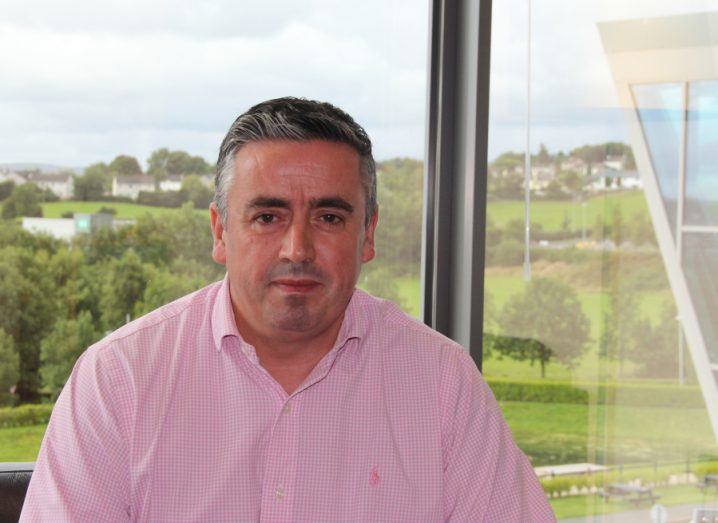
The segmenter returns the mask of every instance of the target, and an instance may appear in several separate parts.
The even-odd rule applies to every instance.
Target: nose
[[[313,243],[311,227],[302,219],[292,221],[286,230],[284,235],[280,257],[295,263],[299,263],[307,261],[313,261],[315,254]]]

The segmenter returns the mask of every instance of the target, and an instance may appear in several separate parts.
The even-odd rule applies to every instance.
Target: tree
[[[633,214],[630,220],[627,232],[627,237],[633,244],[638,246],[643,245],[650,245],[655,246],[657,243],[654,228],[649,216],[644,212],[639,211]]]
[[[551,164],[552,158],[545,144],[541,143],[539,148],[539,152],[533,157],[535,164],[540,165],[547,165]]]
[[[656,325],[651,325],[648,321],[642,320],[642,335],[639,343],[633,344],[628,355],[633,362],[638,365],[638,374],[643,377],[656,379],[675,378],[677,374],[678,344],[679,325],[676,319],[676,311],[675,304],[671,301],[665,301],[662,307],[660,317]]]
[[[9,197],[13,190],[15,186],[14,181],[10,180],[4,182],[0,182],[0,201],[4,200]]]
[[[383,265],[393,277],[417,273],[421,257],[421,229],[423,178],[423,165],[420,161],[409,159],[395,159],[378,164],[378,197],[380,224],[376,234],[376,244],[377,258],[371,265]],[[384,278],[380,271],[368,277],[375,279],[377,283]],[[383,296],[388,296],[390,285],[385,281],[382,286],[385,290]],[[375,271],[372,267],[369,272]]]
[[[178,252],[167,220],[148,213],[140,216],[133,227],[128,232],[127,241],[142,262],[157,266],[168,266]],[[210,236],[205,231],[204,236]],[[199,238],[194,240],[199,242]]]
[[[142,300],[135,304],[134,312],[135,318],[148,313],[168,303],[200,288],[209,282],[204,282],[195,276],[194,278],[189,278],[185,275],[172,273],[155,267],[148,270],[148,282],[144,290]]]
[[[193,156],[182,150],[172,151],[166,148],[161,148],[152,152],[147,161],[148,165],[148,174],[154,176],[156,180],[160,180],[164,179],[169,175],[188,175],[193,174],[198,175],[211,173],[213,169],[201,156]]]
[[[109,172],[118,175],[130,175],[141,174],[142,170],[136,158],[128,155],[119,155],[109,164],[108,168]]]
[[[600,340],[600,354],[619,360],[619,371],[622,376],[624,372],[624,363],[627,355],[636,353],[638,347],[643,345],[647,331],[645,322],[638,315],[638,304],[635,292],[621,287],[613,280],[609,285],[608,305],[603,314],[602,329]],[[614,267],[611,272],[617,271]]]
[[[625,236],[623,217],[622,210],[620,205],[615,205],[612,209],[611,217],[610,234],[611,239],[616,248],[618,248],[623,244]]]
[[[203,183],[197,175],[189,175],[182,180],[181,193],[183,193],[186,200],[192,202],[195,208],[200,209],[207,209],[214,195],[213,191]]]
[[[213,261],[212,254],[213,240],[209,230],[209,220],[207,216],[198,215],[192,204],[187,202],[180,209],[169,214],[166,219],[166,232],[172,245],[173,253],[171,257],[172,266],[175,267],[179,255],[186,261],[198,262],[206,268],[212,268],[213,280],[224,272],[224,268]]]
[[[585,351],[589,337],[589,320],[583,312],[575,291],[570,287],[559,281],[547,278],[536,278],[527,285],[523,293],[512,296],[502,309],[497,320],[503,335],[493,346],[499,353],[517,360],[529,360],[532,364],[537,360],[541,366],[541,376],[545,378],[545,367],[551,360],[555,360],[570,368]]]
[[[113,330],[125,323],[127,317],[132,318],[134,314],[136,304],[141,301],[148,281],[148,272],[135,251],[131,249],[123,254],[122,258],[110,262],[103,286],[103,290],[100,305],[102,313],[102,324],[104,329]]]
[[[575,195],[580,192],[583,186],[583,182],[580,176],[577,172],[569,170],[562,170],[557,173],[556,177],[562,187],[568,194]]]
[[[15,350],[12,337],[1,328],[0,330],[0,404],[8,403],[11,397],[10,394],[11,389],[19,382],[20,373],[19,356]]]
[[[166,148],[161,148],[152,152],[150,156],[147,160],[148,166],[148,174],[154,177],[156,187],[159,187],[159,182],[167,178],[168,174],[167,165],[169,158],[170,151]]]
[[[2,217],[8,219],[15,218],[16,216],[39,217],[43,216],[41,204],[44,200],[44,193],[35,183],[27,183],[15,187],[10,195],[5,201],[3,208]]]
[[[56,290],[47,269],[50,255],[44,250],[34,251],[20,247],[5,247],[0,250],[0,297],[0,328],[12,336],[19,359],[20,375],[17,392],[21,402],[35,402],[39,399],[40,377],[40,343],[51,327],[57,316]]]
[[[87,172],[82,176],[76,176],[74,179],[74,185],[73,189],[75,199],[83,201],[92,201],[100,199],[107,191],[109,183],[107,175],[94,168],[91,172]]]
[[[43,384],[48,387],[54,399],[58,395],[68,378],[77,359],[85,349],[97,341],[102,336],[95,328],[90,311],[81,311],[75,319],[66,319],[62,318],[56,321],[51,332],[43,340],[41,344],[41,359],[42,363],[41,374]]]

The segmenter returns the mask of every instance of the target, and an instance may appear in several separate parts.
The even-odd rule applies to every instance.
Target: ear
[[[374,235],[378,220],[378,206],[372,216],[368,225],[366,226],[362,248],[362,264],[371,261],[375,256]]]
[[[211,226],[213,237],[213,245],[212,258],[218,263],[222,265],[226,265],[226,248],[224,238],[224,226],[222,222],[222,219],[214,201],[209,206]]]

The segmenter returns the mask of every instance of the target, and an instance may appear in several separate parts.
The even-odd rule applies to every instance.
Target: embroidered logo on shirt
[[[378,471],[376,466],[373,466],[371,472],[370,481],[370,485],[374,486],[379,484],[380,478]]]

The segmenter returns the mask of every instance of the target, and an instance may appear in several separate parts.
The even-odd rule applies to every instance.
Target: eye
[[[322,222],[323,222],[330,225],[337,225],[341,223],[343,219],[339,216],[335,214],[323,214],[320,218]]]
[[[261,224],[271,224],[275,222],[277,218],[276,215],[268,213],[262,213],[255,218],[255,220]]]

